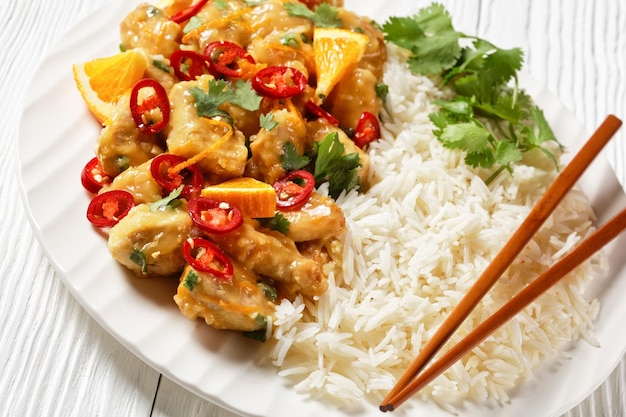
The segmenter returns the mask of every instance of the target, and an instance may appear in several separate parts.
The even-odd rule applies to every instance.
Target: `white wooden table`
[[[60,36],[89,12],[104,4],[108,0],[0,0],[0,182],[0,416],[224,416],[235,416],[186,391],[139,360],[99,326],[70,295],[44,256],[33,234],[18,194],[16,148],[21,105],[37,64]],[[526,53],[526,71],[545,83],[591,132],[609,112],[626,118],[626,2],[622,0],[517,0],[458,0],[443,2],[452,14],[457,28],[486,38],[504,47],[520,46]],[[626,416],[626,359],[622,359],[616,370],[584,401],[565,415],[572,417]],[[622,130],[610,146],[611,161],[622,184],[626,183],[626,131]]]

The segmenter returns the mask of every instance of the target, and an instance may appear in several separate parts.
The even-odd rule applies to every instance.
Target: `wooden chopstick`
[[[444,321],[397,382],[380,405],[381,411],[391,411],[394,407],[392,401],[424,367],[462,323],[526,245],[595,158],[609,141],[622,124],[621,120],[610,114],[598,128],[569,163],[557,177],[515,232],[452,312]]]
[[[626,228],[626,208],[619,213],[594,233],[582,242],[571,252],[533,281],[448,351],[433,364],[421,373],[388,402],[386,411],[391,411],[408,399],[412,395],[423,388],[452,365],[531,303],[575,268],[616,237]]]

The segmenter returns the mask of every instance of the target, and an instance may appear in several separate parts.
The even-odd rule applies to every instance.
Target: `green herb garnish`
[[[289,231],[290,221],[282,214],[277,211],[273,217],[265,218],[259,218],[257,219],[262,227],[268,228],[268,229],[277,231],[286,235]]]
[[[285,142],[283,146],[283,153],[279,156],[282,163],[282,168],[287,172],[301,169],[307,166],[310,162],[310,158],[306,155],[298,155],[295,145],[291,142]]]
[[[262,281],[258,281],[258,284],[263,292],[266,298],[267,298],[271,301],[275,303],[278,298],[278,293],[276,289],[274,287],[267,283]]]
[[[269,114],[261,114],[260,116],[259,123],[260,121],[260,126],[268,131],[272,130],[279,125],[279,124],[271,113],[267,113]]]
[[[194,291],[193,290],[199,278],[196,272],[192,270],[190,270],[186,276],[183,285],[186,288],[190,291]]]
[[[247,337],[258,341],[265,342],[267,338],[267,318],[260,314],[256,314],[255,320],[260,327],[261,325],[261,329],[255,331],[243,332],[242,334]]]
[[[197,16],[192,16],[187,23],[183,29],[183,33],[186,34],[200,27],[203,23],[203,21]]]
[[[146,256],[144,252],[140,250],[136,249],[134,249],[131,253],[129,259],[134,263],[140,266],[141,268],[141,272],[143,275],[147,275],[148,271],[148,266]]]
[[[329,186],[329,195],[336,200],[343,190],[349,191],[359,185],[358,169],[361,166],[358,153],[352,153],[344,155],[345,147],[339,140],[337,131],[328,135],[320,142],[316,144],[316,155],[314,175],[317,184],[324,182],[328,182]]]
[[[252,111],[258,110],[262,99],[256,92],[249,81],[238,80],[235,86],[224,80],[215,80],[210,80],[206,91],[198,87],[193,87],[189,90],[195,99],[195,104],[198,116],[203,116],[209,118],[220,116],[231,119],[230,115],[224,111],[219,109],[222,104],[229,102],[242,108],[245,110]]]
[[[176,189],[172,191],[169,195],[161,199],[150,204],[150,211],[156,211],[160,209],[167,208],[176,208],[182,204],[178,198],[181,194],[184,186],[183,184]]]
[[[288,3],[290,2],[284,4],[285,9],[290,16],[301,17],[309,19],[318,27],[331,28],[339,28],[343,26],[343,22],[338,16],[338,9],[326,3],[320,4],[314,11],[310,10],[307,6],[302,3]]]
[[[172,70],[172,67],[167,64],[163,61],[157,60],[153,60],[152,63],[152,65],[158,69],[163,71],[169,74]]]
[[[411,52],[407,64],[413,73],[441,76],[442,85],[451,87],[456,94],[455,99],[436,101],[441,109],[429,116],[435,127],[434,133],[446,147],[466,152],[465,162],[471,166],[495,170],[484,182],[489,183],[505,170],[511,172],[513,164],[521,161],[523,153],[536,149],[541,150],[558,166],[557,159],[545,144],[552,141],[561,147],[545,118],[543,113],[518,86],[517,73],[522,68],[523,54],[520,49],[502,49],[485,40],[458,32],[453,27],[450,16],[441,4],[433,4],[411,17],[392,17],[382,26],[386,39]]]

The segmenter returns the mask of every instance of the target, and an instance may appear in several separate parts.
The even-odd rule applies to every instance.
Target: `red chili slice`
[[[236,207],[224,202],[204,197],[195,197],[188,201],[188,211],[192,220],[198,228],[208,233],[218,234],[222,234],[230,232],[242,225],[243,221],[243,217],[240,210]]]
[[[90,203],[87,210],[87,219],[94,225],[100,227],[111,227],[118,223],[121,219],[125,217],[134,205],[134,198],[132,194],[124,190],[111,190],[98,195],[93,198]]]
[[[187,50],[176,50],[170,57],[170,63],[173,68],[175,74],[181,81],[188,81],[195,80],[195,78],[202,75],[209,70],[204,56],[193,51]]]
[[[226,254],[217,246],[208,240],[201,238],[193,238],[184,242],[182,248],[184,257],[191,267],[198,271],[210,273],[217,278],[227,280],[232,278],[234,270],[232,263]]]
[[[221,75],[238,78],[241,77],[242,71],[238,64],[241,60],[245,60],[251,64],[255,64],[254,58],[244,49],[240,46],[232,42],[226,41],[216,41],[207,45],[204,52],[205,57],[209,64],[209,67],[213,75],[217,77]]]
[[[86,164],[81,173],[81,182],[84,188],[88,191],[92,193],[98,193],[103,186],[111,182],[111,178],[103,172],[97,157],[94,157]]]
[[[310,100],[306,104],[306,109],[313,115],[318,118],[322,118],[327,120],[331,125],[338,126],[340,122],[336,118],[316,104]]]
[[[310,172],[303,170],[296,170],[290,172],[286,177],[281,180],[276,182],[273,186],[276,191],[277,199],[277,208],[284,210],[295,210],[299,208],[307,201],[315,186],[315,181],[314,177]],[[304,181],[304,185],[300,185],[293,180]]]
[[[155,134],[161,131],[166,126],[169,121],[170,111],[170,105],[168,96],[164,87],[158,81],[147,78],[141,80],[136,83],[131,92],[130,101],[130,108],[133,119],[139,131],[148,134]],[[144,115],[156,109],[160,109],[161,116],[161,120],[155,123],[149,123],[144,120]],[[152,89],[153,93],[139,102],[139,92],[143,89]]]
[[[355,144],[360,148],[364,148],[370,143],[380,138],[381,136],[380,125],[377,117],[371,113],[366,111],[361,114],[355,130],[354,139]]]
[[[187,160],[181,156],[165,153],[157,156],[152,161],[150,167],[151,174],[154,179],[164,190],[168,194],[175,190],[182,185],[184,185],[181,195],[184,197],[190,197],[196,194],[202,189],[204,182],[203,176],[200,168],[196,165],[192,165],[183,169],[179,173],[172,174],[167,171],[171,168]]]
[[[287,98],[292,97],[302,92],[306,88],[308,81],[305,75],[297,69],[286,66],[269,66],[257,72],[252,79],[252,86],[261,96],[277,99]]]
[[[176,13],[169,18],[173,21],[179,24],[189,19],[193,16],[197,14],[201,9],[209,0],[199,0],[198,2]]]

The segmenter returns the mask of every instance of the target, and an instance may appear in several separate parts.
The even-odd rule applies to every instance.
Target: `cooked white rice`
[[[462,153],[443,148],[433,135],[427,114],[433,110],[432,100],[443,95],[428,78],[411,75],[399,58],[392,56],[387,64],[385,82],[390,88],[384,120],[384,138],[370,147],[372,187],[365,193],[352,192],[338,200],[346,215],[348,230],[344,238],[343,276],[331,276],[329,291],[314,302],[298,299],[292,303],[284,300],[277,310],[273,325],[272,359],[282,375],[295,379],[297,391],[350,404],[365,400],[380,401],[520,223],[557,173],[546,161],[516,168],[513,176],[503,174],[488,187],[474,169],[465,166]],[[593,344],[592,323],[598,312],[599,302],[582,297],[587,281],[603,272],[605,260],[599,255],[565,279],[418,394],[418,398],[431,399],[450,411],[458,400],[506,402],[510,389],[528,377],[541,360],[561,355],[564,343],[582,337]],[[569,194],[541,230],[451,340],[456,342],[524,286],[589,234],[593,214],[586,196],[576,189]]]

